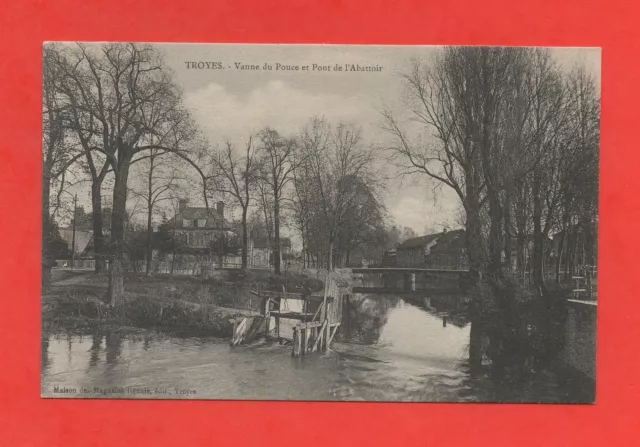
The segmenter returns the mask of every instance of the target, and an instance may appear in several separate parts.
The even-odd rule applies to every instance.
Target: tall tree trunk
[[[483,269],[483,256],[481,228],[479,199],[474,188],[470,186],[467,186],[465,243],[469,267],[469,271],[473,271],[477,274]]]
[[[101,191],[102,179],[93,179],[91,190],[92,210],[93,240],[94,245],[95,259],[94,273],[102,273],[104,270],[105,247],[103,231],[102,198]]]
[[[146,255],[146,276],[151,276],[151,269],[153,253],[153,234],[152,221],[153,205],[150,200],[148,204],[147,223],[147,232]]]
[[[534,234],[532,260],[532,280],[535,293],[541,296],[544,294],[543,265],[544,259],[543,252],[543,248],[542,216],[541,181],[540,174],[535,172],[532,188],[533,202],[533,214]]]
[[[50,188],[51,188],[49,172],[45,165],[45,175],[43,176],[42,195],[42,236],[41,241],[42,245],[41,250],[42,257],[41,262],[42,269],[41,286],[43,291],[48,291],[51,283],[51,270],[54,261],[49,249],[49,243],[51,231],[50,202]]]
[[[560,282],[560,270],[561,262],[565,254],[563,253],[565,246],[566,230],[559,239],[558,246],[558,250],[556,259],[555,274],[555,278],[556,286],[559,286]]]
[[[572,231],[570,227],[568,227],[565,235],[566,239],[566,246],[564,256],[564,281],[567,282],[570,278],[571,271],[572,267],[572,255],[571,257],[572,250],[572,246],[573,242],[572,241],[573,237],[572,235]]]
[[[305,234],[305,227],[304,223],[301,224],[302,248],[302,259],[303,263],[302,267],[303,269],[307,268],[308,264],[307,263],[307,246]]]
[[[508,191],[505,194],[505,203],[503,212],[504,220],[504,250],[506,265],[506,272],[513,272],[512,257],[512,247],[511,224],[511,197]]]
[[[123,155],[118,159],[118,169],[115,176],[113,195],[113,204],[111,228],[111,249],[112,259],[110,263],[109,274],[109,283],[108,294],[112,306],[116,306],[121,304],[124,298],[124,270],[123,266],[124,256],[124,226],[126,214],[128,172],[131,158],[128,150],[122,154],[122,147],[119,152]]]
[[[241,261],[241,265],[242,269],[247,269],[248,263],[248,238],[247,219],[247,215],[248,207],[244,205],[242,212],[242,219],[241,223],[242,227],[242,246]]]
[[[468,182],[466,189],[466,220],[465,243],[469,268],[470,287],[474,288],[481,278],[482,266],[483,262],[481,236],[480,207],[477,191],[472,182]],[[470,333],[469,356],[470,365],[472,369],[477,369],[481,366],[482,360],[482,349],[484,333],[481,311],[482,304],[478,297],[471,303],[470,316],[471,326]]]
[[[155,158],[152,151],[152,155],[149,160],[150,164],[147,181],[148,185],[147,198],[147,233],[146,256],[146,276],[151,276],[151,266],[153,254],[152,243],[152,226],[153,204],[153,182],[154,162]]]
[[[279,198],[277,195],[277,191],[275,191],[274,198],[274,243],[273,247],[274,267],[274,273],[279,276],[281,271],[280,246],[280,209]]]
[[[517,190],[516,211],[515,215],[516,225],[516,269],[518,278],[522,281],[522,285],[524,285],[526,277],[526,267],[527,263],[526,256],[526,245],[527,237],[526,233],[527,215],[527,184],[526,179],[518,179],[516,185]]]
[[[526,264],[527,266],[526,257],[526,236],[524,228],[519,228],[516,238],[517,262],[516,266],[519,278],[524,282],[526,274]]]
[[[497,279],[502,276],[502,251],[503,247],[502,240],[502,232],[503,228],[502,223],[502,210],[499,196],[498,196],[497,192],[491,194],[489,198],[490,229],[489,238],[489,252],[488,273]]]

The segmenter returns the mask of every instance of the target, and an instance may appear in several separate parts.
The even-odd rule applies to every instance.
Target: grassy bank
[[[289,291],[313,291],[322,289],[322,283],[303,275],[290,273],[286,278],[273,276],[268,272],[219,271],[212,278],[200,278],[188,276],[156,275],[149,277],[132,274],[127,275],[125,279],[126,296],[122,305],[113,308],[106,303],[107,275],[96,275],[92,272],[56,271],[51,289],[42,296],[42,318],[44,331],[66,331],[81,332],[101,328],[132,330],[136,328],[150,328],[195,335],[227,336],[231,330],[229,319],[240,316],[260,314],[262,301],[250,293],[250,289],[273,290],[282,290],[283,286]]]

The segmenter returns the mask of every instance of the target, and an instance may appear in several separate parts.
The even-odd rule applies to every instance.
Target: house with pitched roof
[[[443,231],[434,245],[430,248],[429,253],[426,257],[425,264],[426,268],[443,269],[448,269],[455,270],[468,268],[468,263],[466,254],[465,237],[465,231],[461,229],[457,230]]]
[[[208,254],[213,243],[222,239],[220,236],[235,234],[232,224],[224,217],[224,202],[217,202],[216,207],[207,209],[206,207],[188,207],[188,199],[181,199],[175,216],[167,222],[166,226],[169,230],[176,238],[181,240],[192,252],[202,252],[202,254]]]
[[[415,267],[424,268],[427,256],[430,254],[430,250],[436,243],[442,234],[437,232],[436,234],[432,234],[408,239],[397,246],[396,253],[396,261],[398,267]]]
[[[465,233],[462,229],[450,231],[445,230],[439,233],[431,234],[409,239],[398,245],[396,249],[396,263],[398,267],[434,268],[441,269],[462,269],[467,268],[467,263],[465,249]]]

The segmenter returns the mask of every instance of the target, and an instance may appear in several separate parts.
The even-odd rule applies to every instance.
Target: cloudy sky
[[[381,117],[379,111],[383,105],[402,111],[403,88],[399,75],[412,57],[430,58],[438,47],[281,45],[160,44],[167,64],[174,72],[176,81],[184,90],[186,103],[212,143],[221,143],[226,139],[240,143],[253,133],[269,125],[285,135],[294,135],[313,115],[323,115],[331,122],[348,121],[362,126],[365,144],[384,145],[390,138],[380,127]],[[456,226],[458,204],[454,195],[444,187],[434,191],[422,178],[415,179],[391,179],[384,193],[384,199],[388,212],[398,224],[411,227],[419,233],[429,230],[439,231],[442,225]],[[600,82],[600,49],[554,49],[552,54],[566,67],[581,62]],[[313,63],[319,66],[353,64],[382,66],[382,71],[370,72],[313,71]],[[309,71],[288,71],[276,70],[276,63],[284,65],[309,66]],[[222,66],[218,69],[192,68],[193,62]],[[259,65],[259,71],[237,69],[236,64]],[[266,62],[274,68],[269,72],[262,69]],[[386,174],[394,175],[393,169],[384,165]]]

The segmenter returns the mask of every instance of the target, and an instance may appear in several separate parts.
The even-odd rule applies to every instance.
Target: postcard
[[[595,403],[598,288],[598,204],[600,137],[600,49],[594,48],[307,45],[49,42],[43,45],[42,348],[41,395],[47,398],[192,399],[336,401]]]

